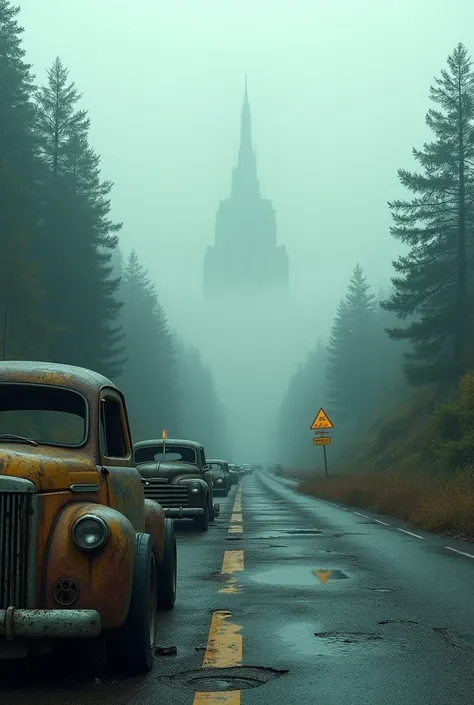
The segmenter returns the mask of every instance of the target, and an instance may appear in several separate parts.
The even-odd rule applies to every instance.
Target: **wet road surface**
[[[26,663],[0,664],[0,702],[9,705],[156,705],[163,702],[187,705],[272,705],[277,700],[286,704],[363,705],[472,705],[474,701],[474,574],[474,548],[421,533],[392,520],[342,508],[296,494],[290,483],[263,474],[246,477],[241,486],[221,502],[221,515],[205,534],[179,531],[179,592],[175,611],[159,616],[159,647],[177,646],[177,655],[157,655],[156,669],[145,677],[126,679],[108,672],[97,662],[71,666],[68,653],[59,664],[45,657],[27,674]]]

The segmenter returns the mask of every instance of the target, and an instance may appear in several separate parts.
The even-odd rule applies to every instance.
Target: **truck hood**
[[[136,465],[138,471],[144,479],[153,478],[157,478],[162,479],[163,483],[170,482],[175,483],[179,481],[195,479],[203,479],[202,475],[198,467],[184,462],[170,461],[163,461],[159,462],[149,462]]]
[[[1,443],[0,448],[0,480],[2,475],[27,479],[34,483],[39,492],[70,490],[71,484],[98,484],[98,469],[91,459],[74,451],[49,446],[27,447]]]

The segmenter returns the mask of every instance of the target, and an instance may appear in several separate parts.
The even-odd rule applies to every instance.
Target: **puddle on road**
[[[305,566],[287,566],[275,568],[249,577],[253,581],[265,584],[274,585],[305,587],[316,587],[320,586],[326,582],[318,578],[315,573],[318,569],[310,565]],[[336,570],[325,571],[334,576],[335,580],[349,577],[340,571]]]
[[[330,655],[333,651],[328,643],[324,643],[314,638],[314,624],[307,622],[286,625],[278,633],[278,637],[284,644],[286,649],[302,655],[311,656],[325,656]]]

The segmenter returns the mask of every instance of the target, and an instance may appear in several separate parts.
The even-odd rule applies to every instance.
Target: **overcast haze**
[[[237,157],[245,72],[248,83],[260,183],[263,194],[272,200],[277,214],[279,244],[285,244],[290,257],[290,287],[298,328],[292,362],[302,358],[320,335],[325,338],[353,267],[358,260],[375,288],[388,284],[392,260],[401,249],[389,236],[390,214],[385,202],[403,194],[397,179],[397,167],[412,167],[411,149],[429,137],[424,123],[429,87],[458,41],[464,41],[470,51],[474,19],[474,4],[469,0],[438,0],[357,1],[196,0],[164,2],[157,0],[20,0],[25,47],[38,81],[43,82],[50,63],[58,54],[68,67],[91,117],[91,141],[102,158],[103,176],[116,182],[112,196],[114,218],[125,222],[120,242],[125,255],[134,246],[155,281],[173,327],[199,342],[202,263],[206,247],[213,242],[215,213],[219,201],[229,195],[231,172]]]

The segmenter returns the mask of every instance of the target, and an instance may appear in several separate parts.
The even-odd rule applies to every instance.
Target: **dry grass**
[[[447,533],[474,541],[474,479],[465,473],[458,473],[448,476],[431,476],[427,475],[411,476],[400,474],[374,475],[345,475],[319,481],[304,480],[299,488],[302,493],[340,502],[350,506],[370,509],[376,512],[399,518],[413,525],[428,531]]]

